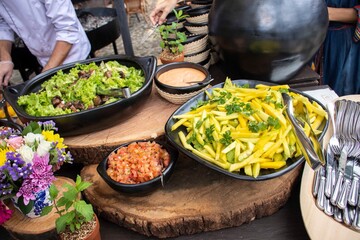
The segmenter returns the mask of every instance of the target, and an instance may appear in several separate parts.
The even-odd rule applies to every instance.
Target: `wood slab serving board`
[[[170,116],[180,105],[173,104],[162,98],[153,86],[151,94],[148,99],[144,99],[144,104],[131,114],[126,121],[104,130],[76,136],[66,137],[64,143],[68,146],[70,151],[74,158],[75,162],[83,163],[85,165],[98,163],[102,160],[113,150],[118,146],[123,143],[130,141],[145,139],[155,138],[164,134],[164,129],[166,122]]]
[[[211,231],[240,225],[274,213],[280,209],[287,201],[290,195],[293,184],[303,169],[303,164],[280,177],[264,181],[243,181],[235,179],[210,169],[184,156],[180,155],[173,174],[165,186],[145,196],[131,196],[115,191],[106,184],[96,171],[97,164],[85,166],[81,172],[82,179],[94,183],[91,187],[85,190],[84,195],[91,202],[99,216],[124,227],[148,236],[154,236],[162,238],[193,234],[206,231]]]
[[[31,240],[45,240],[58,239],[55,227],[55,222],[59,215],[55,213],[55,208],[48,214],[44,216],[36,218],[29,218],[16,209],[14,207],[12,204],[8,204],[10,209],[14,210],[12,217],[7,221],[3,225],[4,227],[14,239]],[[54,183],[59,191],[59,198],[66,189],[63,186],[65,183],[73,185],[76,183],[72,179],[64,177],[57,177]]]

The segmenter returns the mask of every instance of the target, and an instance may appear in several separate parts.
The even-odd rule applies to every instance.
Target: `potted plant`
[[[186,41],[188,36],[183,32],[179,31],[179,22],[187,17],[187,15],[184,15],[182,10],[177,11],[174,9],[173,11],[175,15],[176,20],[169,24],[165,24],[161,25],[158,29],[161,37],[160,44],[162,51],[160,55],[160,59],[163,64],[174,62],[179,62],[184,60],[184,47],[182,43]]]
[[[0,126],[0,205],[1,225],[11,217],[12,211],[7,208],[4,204],[8,204],[10,199],[18,210],[26,216],[31,218],[40,217],[43,207],[51,204],[49,197],[49,188],[55,179],[54,172],[60,168],[62,164],[66,162],[71,163],[72,159],[70,152],[66,151],[67,147],[63,142],[65,140],[53,131],[57,130],[53,121],[45,122],[31,122],[23,127],[16,128],[5,126]]]
[[[99,221],[95,213],[94,213],[92,205],[86,202],[80,198],[82,191],[89,187],[91,183],[82,180],[79,174],[76,179],[75,185],[65,183],[63,187],[67,189],[59,199],[59,191],[54,184],[50,186],[50,199],[53,203],[53,205],[45,207],[43,211],[44,215],[50,212],[55,206],[55,213],[59,215],[55,223],[57,232],[59,235],[60,239],[67,240],[101,240],[100,231],[100,226]]]

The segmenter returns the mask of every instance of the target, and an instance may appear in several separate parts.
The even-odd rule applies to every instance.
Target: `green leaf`
[[[231,136],[231,132],[229,130],[227,131],[221,136],[224,137],[219,140],[220,142],[221,143],[226,146],[227,146],[233,142],[233,140]]]
[[[65,229],[67,225],[68,225],[74,220],[75,216],[75,214],[74,210],[63,215],[56,219],[56,228],[58,233],[63,232]]]
[[[66,198],[65,197],[61,197],[57,202],[57,206],[60,207],[65,206],[68,202],[72,202],[70,201]]]
[[[80,192],[86,189],[92,185],[92,183],[88,182],[81,182],[77,187],[78,191]]]
[[[18,199],[17,205],[19,209],[20,209],[22,213],[27,214],[30,212],[34,205],[34,201],[32,200],[29,201],[28,205],[25,205],[23,199],[23,198],[21,195]]]
[[[52,211],[53,207],[52,205],[50,206],[45,206],[42,210],[40,215],[43,216],[47,215],[48,214]]]
[[[49,189],[49,191],[50,199],[53,200],[57,198],[59,192],[55,185],[53,184],[52,184]]]
[[[77,201],[74,205],[75,210],[83,216],[85,216],[84,217],[86,221],[90,221],[92,219],[94,214],[92,205],[91,204],[87,204],[84,200]]]

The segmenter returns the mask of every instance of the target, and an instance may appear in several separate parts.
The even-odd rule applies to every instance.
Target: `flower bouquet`
[[[54,132],[57,130],[53,121],[45,122],[31,122],[25,126],[22,131],[7,127],[0,127],[0,225],[11,217],[11,212],[4,203],[4,199],[11,199],[15,207],[29,217],[38,217],[44,207],[53,204],[49,199],[49,187],[55,179],[54,172],[59,169],[63,163],[72,163],[72,157],[70,152],[66,151],[67,146],[63,144],[64,139]]]

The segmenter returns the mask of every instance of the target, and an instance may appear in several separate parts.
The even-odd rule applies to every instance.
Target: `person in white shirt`
[[[91,49],[90,43],[82,26],[77,17],[73,6],[71,0],[0,0],[0,86],[7,86],[11,77],[13,70],[13,65],[11,57],[11,50],[14,39],[14,32],[22,39],[32,54],[36,57],[43,68],[43,72],[63,64],[85,59],[88,57]]]

